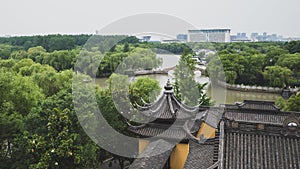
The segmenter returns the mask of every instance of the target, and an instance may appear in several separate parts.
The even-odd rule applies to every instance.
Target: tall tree
[[[180,99],[180,100],[188,105],[193,106],[198,105],[196,104],[203,103],[201,104],[206,105],[210,104],[210,98],[208,98],[203,89],[205,85],[200,84],[195,81],[194,76],[195,61],[192,59],[192,55],[186,49],[180,58],[178,65],[177,65],[174,73],[175,75],[174,81],[175,81],[174,85],[174,90],[176,97]]]

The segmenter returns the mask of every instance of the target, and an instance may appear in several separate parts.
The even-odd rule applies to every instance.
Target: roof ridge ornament
[[[291,114],[290,113],[283,122],[283,131],[282,131],[285,136],[290,135],[297,135],[295,136],[300,137],[300,127],[299,129],[300,122],[300,118],[296,116],[296,115],[293,111]]]
[[[168,79],[166,85],[164,87],[165,91],[169,92],[172,91],[173,87],[170,81],[170,79]]]

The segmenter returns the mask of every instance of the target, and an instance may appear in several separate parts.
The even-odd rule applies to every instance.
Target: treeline
[[[81,46],[85,44],[87,40],[92,36],[90,35],[83,35],[85,34],[79,35],[61,35],[57,34],[59,35],[47,35],[43,36],[39,35],[35,36],[27,36],[11,37],[5,38],[7,37],[1,37],[0,40],[0,44],[7,44],[13,46],[17,46],[21,47],[25,50],[27,50],[32,47],[41,46],[47,51],[62,50],[69,50],[73,49],[77,46]]]
[[[278,87],[291,86],[300,86],[300,41],[293,41],[284,43],[280,42],[276,43],[272,42],[273,43],[231,43],[221,44],[215,48],[219,49],[217,51],[217,55],[220,59],[225,73],[226,81],[231,84],[235,84],[254,85]],[[213,71],[220,70],[220,63],[215,60],[213,56],[210,56],[206,59],[209,61],[208,70]],[[221,76],[222,72],[220,71],[212,76]]]
[[[89,35],[85,34],[77,35],[62,35],[58,34],[56,35],[49,35],[41,36],[43,35],[29,36],[6,37],[0,37],[0,44],[4,44],[9,45],[14,47],[18,47],[18,49],[28,50],[29,48],[38,46],[42,46],[47,52],[51,52],[57,50],[69,50],[84,46],[87,42],[89,40],[88,44],[102,43],[101,44],[103,49],[104,49],[109,46],[112,47],[115,42],[120,44],[129,43],[137,43],[140,41],[135,37],[130,37],[123,35]]]
[[[44,35],[28,36],[6,37],[0,37],[0,44],[6,44],[14,47],[18,47],[18,49],[28,50],[29,48],[38,46],[42,46],[47,52],[51,52],[57,50],[69,50],[74,49],[77,47],[81,47],[87,44],[86,48],[90,48],[89,45],[96,46],[94,45],[99,44],[99,49],[102,53],[106,52],[105,50],[112,47],[116,44],[126,44],[124,43],[132,44],[136,44],[140,43],[138,38],[133,36],[117,35],[90,35],[86,34],[76,35],[63,35],[58,34],[54,35]],[[190,48],[185,44],[177,43],[167,44],[155,43],[151,43],[143,42],[144,46],[155,49],[159,49],[160,52],[165,53],[181,54],[185,48]]]

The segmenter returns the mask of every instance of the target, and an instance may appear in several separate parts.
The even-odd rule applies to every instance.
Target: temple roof
[[[294,112],[281,112],[274,104],[274,102],[246,101],[243,103],[224,106],[224,113],[219,123],[214,145],[197,142],[190,142],[190,151],[187,160],[185,164],[185,168],[217,168],[221,169],[234,168],[247,168],[250,166],[254,168],[288,168],[300,168],[300,127],[300,113]],[[211,119],[206,117],[206,123],[212,119],[214,125],[217,118],[216,113],[218,109],[211,109],[212,114]]]
[[[130,130],[142,136],[155,136],[160,135],[160,138],[188,138],[190,147],[188,156],[184,168],[188,169],[215,168],[223,169],[232,168],[247,168],[250,166],[253,168],[292,168],[300,168],[300,113],[296,112],[283,112],[274,105],[274,102],[258,101],[251,101],[247,100],[243,103],[231,105],[226,105],[219,107],[200,107],[194,112],[198,115],[192,116],[195,119],[200,119],[194,123],[187,121],[184,126],[160,123],[156,121],[137,127],[130,127]],[[177,115],[172,117],[172,110],[168,107],[185,106],[171,97],[177,98],[168,89],[158,101],[163,102],[165,106],[157,103],[149,104],[142,108],[146,113],[153,109],[155,113],[151,114],[161,119],[175,118],[181,117],[184,121],[190,111],[189,107],[184,107],[183,111],[176,111],[185,115],[183,116]],[[199,125],[203,122],[217,129],[216,137],[208,140],[195,139],[192,133],[198,131]],[[155,156],[152,158],[144,158],[139,160],[144,164],[153,167],[169,156],[171,152],[166,152],[169,154],[161,154],[166,157]],[[150,145],[149,150],[154,149],[154,145]],[[137,165],[142,163],[133,163]]]
[[[143,158],[138,158],[135,160],[134,161],[129,168],[130,169],[153,169],[157,168],[158,169],[163,168],[169,157],[170,156],[173,149],[174,145],[164,140],[161,139],[150,143],[143,152],[143,153],[138,156]],[[166,149],[170,149],[168,150],[166,152]],[[158,152],[163,151],[160,153]]]
[[[292,112],[283,112],[277,107],[276,107],[274,102],[260,101],[253,101],[245,100],[244,103],[237,104],[231,105],[225,105],[225,109],[223,117],[227,119],[228,119],[241,122],[250,122],[255,123],[270,124],[281,125],[284,121]],[[294,114],[298,117],[300,117],[300,113],[295,113],[294,111]]]
[[[150,103],[146,103],[142,100],[145,104],[142,106],[136,105],[142,115],[147,117],[146,118],[152,119],[152,122],[139,126],[132,126],[130,123],[128,130],[142,137],[154,137],[168,139],[174,139],[179,140],[188,139],[190,134],[195,134],[199,130],[200,124],[199,122],[204,119],[206,112],[207,114],[206,108],[202,108],[198,105],[193,107],[188,106],[182,103],[177,99],[172,90],[172,86],[169,81],[168,81],[163,94],[158,100],[151,104]],[[188,127],[183,128],[185,124]]]
[[[226,106],[225,112],[222,121],[223,126],[220,130],[221,135],[219,144],[220,148],[218,153],[219,159],[219,168],[227,169],[228,168],[243,168],[251,165],[254,168],[288,168],[300,168],[300,154],[299,156],[300,148],[300,134],[299,136],[300,128],[298,127],[300,124],[300,113],[294,112],[283,112],[279,110],[270,102],[246,101],[243,105],[249,104],[250,106],[235,108],[232,106],[228,107]],[[291,122],[294,124],[290,126]]]
[[[165,87],[165,90],[163,94],[156,102],[152,103],[145,103],[143,106],[137,105],[137,107],[141,113],[147,117],[158,119],[170,120],[179,119],[186,119],[193,118],[199,111],[199,105],[193,106],[193,107],[186,105],[177,99],[172,90],[172,86],[169,81]]]
[[[235,129],[225,127],[224,131],[222,131],[224,134],[224,142],[222,155],[223,157],[222,162],[219,167],[224,169],[231,168],[242,168],[247,166],[251,166],[254,168],[267,168],[265,169],[282,168],[289,169],[300,168],[300,138],[292,135],[285,135],[278,133],[274,132],[275,128],[272,130],[267,130],[260,132],[253,132],[245,130],[239,128]]]
[[[208,143],[200,144],[193,141],[190,141],[189,144],[189,153],[186,162],[184,166],[184,169],[206,169],[209,167],[213,165],[214,144]]]
[[[139,135],[139,136],[146,137],[154,137],[166,139],[173,139],[181,141],[179,140],[187,139],[189,138],[189,134],[194,134],[195,136],[198,131],[201,124],[201,120],[196,120],[195,122],[191,121],[190,122],[186,122],[188,127],[187,126],[188,130],[189,131],[185,130],[184,125],[174,125],[164,124],[150,123],[143,125],[139,126],[135,126],[129,125],[129,126],[128,130]]]
[[[206,112],[204,120],[206,124],[207,124],[214,128],[218,128],[218,125],[223,115],[224,111],[224,109],[223,108],[211,107],[212,108],[208,108],[207,112]]]
[[[237,109],[252,109],[266,111],[279,111],[280,109],[276,106],[274,102],[270,101],[262,101],[248,100],[244,100],[244,102],[242,103],[237,103],[233,105],[228,104],[224,105],[228,108]]]

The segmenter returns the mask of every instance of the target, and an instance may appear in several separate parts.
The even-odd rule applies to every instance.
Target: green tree
[[[267,67],[266,67],[263,73],[263,75],[265,79],[268,83],[270,86],[277,87],[283,87],[289,85],[292,80],[291,78],[293,74],[293,72],[289,69],[285,67],[275,66],[269,66]]]
[[[278,59],[282,57],[282,55],[288,54],[288,50],[283,49],[279,47],[271,47],[267,53],[266,54],[265,61],[265,65],[268,66],[273,66],[277,63]]]
[[[282,67],[286,67],[293,71],[296,76],[300,76],[300,54],[298,53],[294,53],[296,54],[286,54],[281,56],[278,60],[276,64],[277,65]]]
[[[295,111],[299,112],[300,110],[300,103],[299,105],[300,101],[300,95],[299,93],[295,95],[293,95],[291,96],[286,103],[286,105],[285,110],[290,111]]]
[[[289,52],[293,54],[294,53],[300,53],[300,41],[292,41],[288,42],[284,44],[284,48],[288,50]]]
[[[158,81],[149,77],[139,77],[141,78],[137,78],[131,85],[130,83],[130,93],[131,101],[134,103],[138,103],[139,105],[143,105],[142,99],[148,103],[155,101],[161,90],[161,88]]]
[[[8,59],[9,58],[12,51],[12,46],[4,44],[0,44],[0,58],[3,59]]]
[[[43,59],[49,54],[45,51],[47,50],[45,49],[41,46],[35,46],[37,47],[32,47],[27,50],[27,53],[28,57],[36,62],[41,63],[43,63]]]
[[[17,159],[22,155],[16,152],[18,152],[17,148],[18,144],[14,141],[21,137],[23,129],[25,124],[24,119],[38,104],[39,99],[43,100],[44,96],[39,88],[33,81],[30,77],[22,77],[11,70],[4,70],[3,67],[0,71],[0,91],[1,89],[0,98],[0,167],[7,168],[27,168],[23,166],[14,167]]]
[[[192,57],[191,53],[190,55],[187,49],[180,58],[178,65],[177,65],[174,73],[175,77],[174,80],[175,82],[173,86],[174,86],[174,90],[175,96],[183,102],[187,104],[187,105],[194,106],[200,103],[204,105],[206,105],[210,104],[210,100],[206,95],[203,90],[205,84],[203,85],[200,84],[195,81],[194,76],[194,72],[195,62],[192,58]]]
[[[129,45],[128,43],[125,43],[123,48],[123,52],[128,52],[130,50]]]

